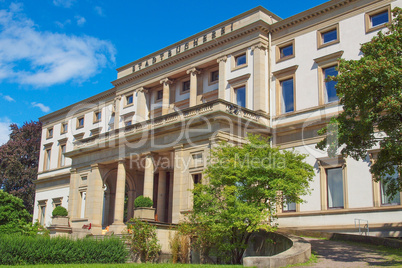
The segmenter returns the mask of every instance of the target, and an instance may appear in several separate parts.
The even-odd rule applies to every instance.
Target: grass
[[[166,264],[136,264],[131,264],[74,264],[52,265],[32,265],[10,266],[4,266],[0,265],[0,267],[8,268],[13,267],[13,268],[17,267],[26,268],[32,267],[33,268],[53,268],[57,267],[66,268],[70,267],[77,268],[130,268],[128,267],[137,268],[141,268],[145,267],[150,268],[174,268],[179,267],[204,268],[217,267],[222,268],[243,267],[240,265],[208,265],[186,264],[170,264],[172,263]]]
[[[308,266],[312,264],[317,263],[318,261],[317,253],[316,252],[312,250],[311,252],[311,256],[309,260],[308,261],[304,263],[300,263],[286,266],[286,267],[303,266]]]

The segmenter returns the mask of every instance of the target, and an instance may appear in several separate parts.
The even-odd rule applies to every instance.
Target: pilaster
[[[190,93],[189,106],[192,107],[196,105],[197,103],[197,90],[198,82],[197,84],[198,76],[198,75],[202,73],[201,72],[199,69],[195,68],[190,68],[192,69],[187,70],[187,74],[190,74]]]
[[[226,68],[227,56],[224,56],[219,58],[218,57],[217,61],[219,64],[219,83],[218,94],[218,98],[221,99],[225,100],[225,96],[226,80]]]
[[[144,121],[148,119],[148,114],[147,99],[148,89],[144,88],[145,87],[140,87],[135,90],[137,95],[137,112],[136,110],[137,116],[137,122],[139,122]]]
[[[170,86],[173,82],[172,80],[168,78],[165,78],[160,81],[160,82],[163,86],[163,90],[162,109],[162,115],[168,114],[169,113],[170,101]]]
[[[88,177],[87,203],[87,211],[86,211],[88,219],[92,226],[92,234],[101,234],[102,230],[102,223],[103,201],[103,182],[99,168],[98,164],[96,164],[91,166],[91,172]]]
[[[153,156],[151,153],[145,156],[145,164],[144,181],[143,197],[149,197],[152,201],[153,197],[154,179],[154,167]]]
[[[264,43],[259,43],[259,44],[252,46],[254,66],[253,78],[254,92],[253,91],[254,99],[254,110],[260,112],[267,113],[267,105],[268,101],[267,94],[266,59],[267,47]]]

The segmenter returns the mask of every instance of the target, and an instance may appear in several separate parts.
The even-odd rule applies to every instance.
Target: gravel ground
[[[311,266],[299,266],[302,267],[336,267],[340,268],[347,267],[365,267],[369,266],[374,267],[382,267],[391,266],[402,267],[402,262],[397,263],[389,261],[389,258],[381,252],[379,252],[374,249],[363,247],[364,246],[359,247],[355,245],[351,245],[341,241],[321,240],[313,238],[303,238],[312,244],[312,251],[314,251],[318,258],[318,262],[310,265]]]

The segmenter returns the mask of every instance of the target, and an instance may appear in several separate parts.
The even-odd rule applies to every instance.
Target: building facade
[[[139,195],[149,196],[154,202],[155,219],[161,226],[178,223],[192,207],[191,188],[201,180],[203,170],[207,164],[210,149],[222,140],[241,144],[248,132],[272,137],[272,145],[285,150],[294,148],[298,152],[308,155],[306,161],[315,167],[315,177],[311,185],[311,194],[303,197],[307,202],[300,204],[286,204],[278,208],[278,223],[281,228],[353,231],[355,218],[368,221],[370,228],[377,229],[377,235],[389,236],[400,235],[402,228],[402,208],[399,195],[392,199],[387,196],[381,183],[373,182],[369,169],[371,162],[375,161],[376,149],[370,150],[365,161],[356,161],[350,158],[329,158],[326,153],[315,148],[316,143],[322,139],[317,133],[334,116],[342,112],[333,82],[326,82],[325,77],[337,74],[336,67],[339,58],[354,59],[361,57],[360,44],[370,41],[391,19],[391,8],[401,5],[402,0],[333,0],[283,20],[263,7],[257,7],[208,29],[117,69],[118,74],[112,88],[92,97],[40,118],[43,125],[39,171],[36,188],[34,219],[47,226],[51,225],[51,213],[54,207],[60,205],[68,208],[71,228],[77,231],[90,224],[90,233],[99,234],[107,227],[116,233],[121,233],[127,220],[133,217],[133,201]]]

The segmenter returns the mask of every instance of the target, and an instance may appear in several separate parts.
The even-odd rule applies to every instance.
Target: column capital
[[[115,101],[116,100],[120,101],[122,97],[122,95],[118,95],[115,97]]]
[[[194,73],[198,75],[199,74],[201,74],[201,70],[195,67],[191,68],[186,71],[187,74]]]
[[[99,169],[99,165],[100,164],[96,163],[91,165],[91,169]]]
[[[148,91],[148,88],[142,87],[138,87],[140,88],[136,88],[134,91],[138,93],[148,93],[149,89]]]
[[[77,169],[75,168],[71,168],[70,171],[71,174],[76,174],[77,173]]]
[[[227,56],[221,56],[223,57],[219,57],[217,60],[218,63],[222,62],[226,62],[227,60]]]
[[[160,84],[167,85],[173,84],[173,80],[168,78],[165,78],[160,80]]]
[[[267,50],[268,46],[266,44],[262,43],[258,43],[258,44],[251,46],[251,50],[254,51],[255,49],[259,49],[265,51]]]
[[[125,164],[126,163],[126,159],[125,158],[121,158],[117,160],[117,163],[120,164]]]

